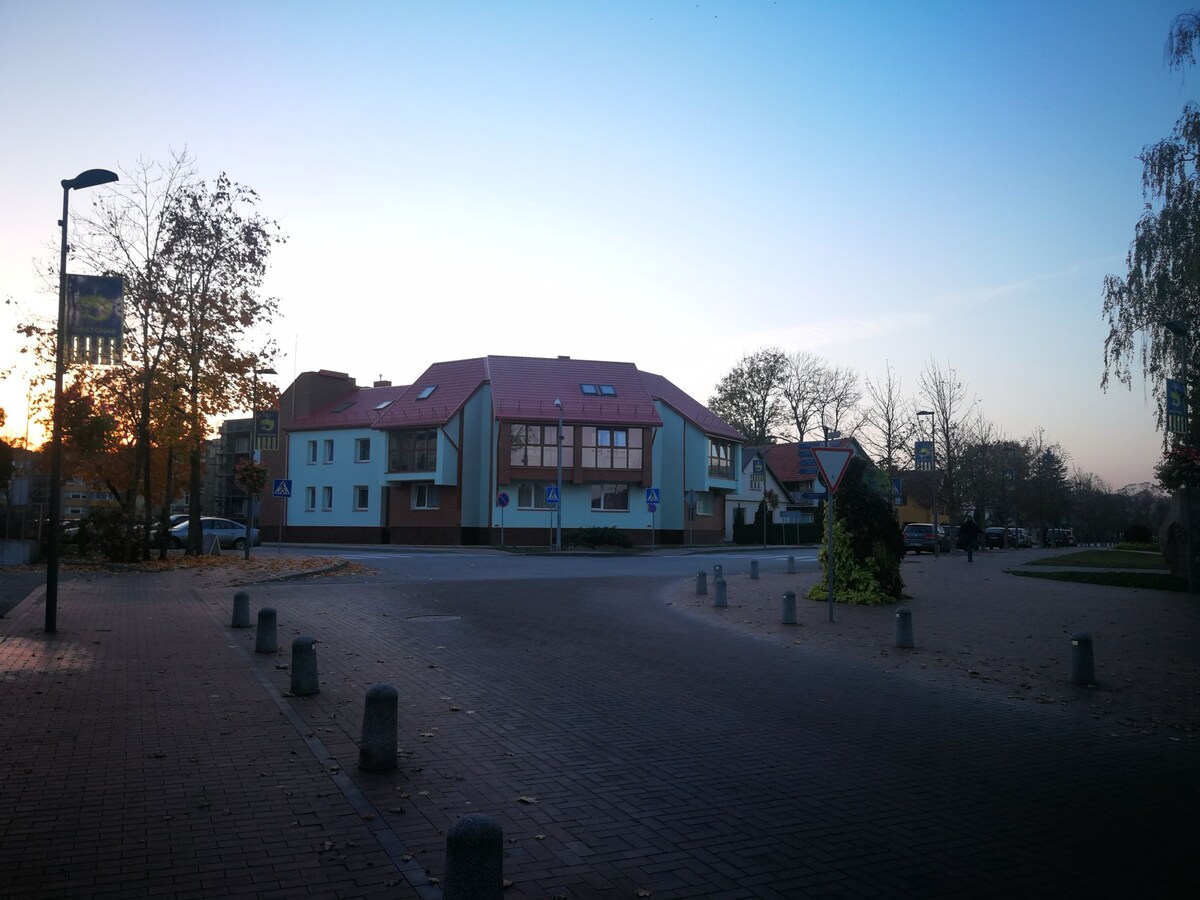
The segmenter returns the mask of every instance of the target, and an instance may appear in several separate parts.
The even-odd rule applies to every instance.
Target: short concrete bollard
[[[274,653],[278,651],[277,636],[277,617],[276,610],[270,607],[266,607],[259,610],[257,617],[257,624],[255,653]]]
[[[503,831],[499,824],[489,817],[481,814],[468,814],[458,819],[447,832],[443,900],[501,900],[504,891],[503,876]]]
[[[759,561],[755,559],[751,560],[750,575],[751,580],[759,580]]]
[[[796,570],[795,567],[795,556],[787,556],[787,574],[795,574]]]
[[[390,684],[380,683],[370,687],[366,693],[358,767],[368,771],[385,771],[397,768],[398,690]]]
[[[796,595],[794,591],[786,591],[783,596],[781,620],[781,624],[789,625],[797,625]]]
[[[895,647],[911,649],[915,647],[911,610],[906,607],[899,607],[896,612],[895,633]]]
[[[291,694],[298,696],[306,696],[319,693],[319,684],[315,646],[315,639],[310,636],[302,635],[295,638],[292,642],[291,683]]]
[[[245,591],[237,591],[234,596],[234,602],[231,627],[236,628],[250,628],[249,603],[249,594]]]
[[[723,580],[723,569],[722,565],[718,564],[714,566],[714,582],[719,580]]]
[[[696,588],[696,595],[700,596],[707,595],[707,577],[705,571],[702,570],[697,573]]]
[[[1077,632],[1071,637],[1071,672],[1070,683],[1082,685],[1092,685],[1096,683],[1095,679],[1092,638],[1088,633]]]
[[[728,606],[726,581],[722,578],[718,578],[714,584],[715,590],[714,607],[719,608],[727,608]]]

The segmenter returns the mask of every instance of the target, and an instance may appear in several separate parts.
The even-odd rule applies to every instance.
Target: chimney
[[[372,384],[372,388],[391,387],[393,383],[389,380],[377,380]]]

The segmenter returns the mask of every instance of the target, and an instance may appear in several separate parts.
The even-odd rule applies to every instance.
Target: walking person
[[[969,517],[962,522],[959,528],[959,540],[962,548],[966,551],[968,562],[973,562],[973,555],[978,539],[980,532],[979,526],[974,522],[973,518]]]

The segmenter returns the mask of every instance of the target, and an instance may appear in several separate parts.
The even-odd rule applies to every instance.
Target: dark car
[[[935,552],[935,526],[928,523],[910,523],[904,527],[903,532],[904,547],[906,552]],[[948,554],[951,550],[952,541],[945,528],[937,525],[936,532],[937,549]]]
[[[1002,527],[989,527],[985,529],[983,536],[983,544],[987,549],[1002,548],[1006,547],[1005,536],[1006,529]]]
[[[1047,529],[1044,545],[1047,547],[1073,547],[1077,545],[1071,529],[1057,528]]]
[[[227,519],[211,517],[201,517],[202,536],[201,547],[207,553],[215,539],[218,543],[221,549],[230,549],[243,550],[246,545],[246,525]],[[187,543],[190,523],[187,519],[169,530],[168,546],[173,549],[180,549]],[[262,544],[258,529],[250,529],[252,547]]]

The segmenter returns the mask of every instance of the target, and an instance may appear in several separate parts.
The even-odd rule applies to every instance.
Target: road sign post
[[[833,622],[835,601],[834,592],[834,499],[839,486],[851,459],[852,451],[846,448],[820,447],[812,449],[812,453],[828,494],[826,505],[827,539],[827,589],[829,616],[829,621]]]

